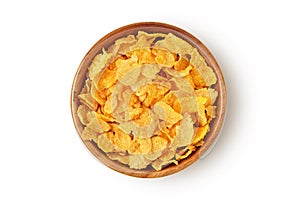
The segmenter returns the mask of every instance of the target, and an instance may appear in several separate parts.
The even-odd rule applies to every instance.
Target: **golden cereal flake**
[[[106,153],[109,152],[114,152],[115,150],[114,146],[111,141],[107,138],[107,134],[102,134],[98,136],[97,144],[100,149],[104,152]]]
[[[158,151],[154,152],[151,152],[147,154],[144,155],[144,157],[148,160],[153,161],[157,159],[162,155],[163,151]]]
[[[141,116],[141,118],[140,119],[122,122],[120,122],[119,127],[125,133],[134,135],[134,137],[143,138],[150,138],[154,133],[157,129],[157,125],[158,121],[157,117],[149,110],[149,114],[151,115],[146,114],[145,116]]]
[[[171,145],[171,149],[175,149],[181,147],[186,146],[190,144],[193,138],[194,134],[193,123],[190,115],[188,114],[184,114],[183,118],[180,124],[181,125],[176,126],[176,135],[172,144]]]
[[[216,84],[217,80],[215,73],[214,73],[212,68],[208,67],[204,67],[206,68],[200,68],[201,73],[205,82],[206,87],[207,86],[210,86]]]
[[[171,91],[167,93],[162,100],[164,102],[170,106],[174,108],[174,103],[177,99],[177,98],[174,93],[175,92]]]
[[[133,154],[135,155],[130,155],[129,158],[129,163],[128,163],[130,168],[135,169],[143,169],[147,167],[150,163],[150,161],[146,159],[143,155]]]
[[[100,92],[105,89],[109,88],[117,82],[117,77],[116,75],[117,71],[116,67],[113,67],[111,70],[110,67],[106,67],[104,71],[101,72],[96,75],[95,76],[92,80],[95,85],[97,90]]]
[[[136,141],[138,145],[138,147],[134,153],[135,154],[147,154],[151,151],[152,145],[151,140],[147,138],[136,138]]]
[[[204,142],[204,140],[200,140],[198,143],[194,144],[195,147],[199,147],[203,146]]]
[[[199,107],[198,104],[197,97],[193,96],[190,96],[186,97],[182,97],[178,99],[181,109],[182,114],[183,113],[187,112],[191,113],[194,112],[198,112]]]
[[[173,77],[184,77],[190,74],[190,72],[192,68],[192,66],[189,66],[184,69],[179,71],[177,71],[171,68],[164,68],[163,70],[167,73]]]
[[[174,82],[174,83],[180,92],[181,91],[187,93],[192,94],[194,93],[194,89],[188,81],[188,80],[182,77],[173,77],[169,80],[172,82]]]
[[[159,136],[167,140],[168,140],[168,142],[173,140],[174,136],[173,138],[173,134],[172,134],[170,129],[166,126],[168,124],[163,121],[160,121],[158,126],[159,132],[156,134]]]
[[[151,64],[155,63],[155,55],[153,54],[151,49],[149,48],[141,48],[143,49],[136,50],[129,52],[125,55],[127,55],[127,57],[133,58],[137,58],[136,63],[141,64]]]
[[[129,36],[118,39],[115,41],[115,45],[128,44],[134,44],[136,41],[137,43],[137,41],[134,36],[135,35],[127,35]]]
[[[166,93],[170,90],[169,87],[163,84],[153,82],[153,83],[145,85],[139,88],[135,91],[135,94],[140,97],[145,95],[145,97],[143,100],[142,104],[148,107],[152,106],[153,104],[163,98]]]
[[[115,95],[110,95],[107,99],[106,101],[103,110],[104,108],[104,114],[109,115],[111,115],[117,106],[117,102],[116,97]]]
[[[202,140],[203,140],[209,129],[209,125],[208,124],[202,127],[195,127],[195,135],[193,139],[192,144],[195,144]]]
[[[128,110],[129,115],[130,119],[134,120],[139,118],[141,114],[144,110],[144,108],[135,108],[129,107]]]
[[[179,161],[188,157],[192,152],[196,150],[196,147],[192,145],[191,145],[187,147],[183,149],[183,150],[176,154],[175,158]]]
[[[86,105],[80,104],[82,105],[79,105],[77,112],[78,117],[80,121],[83,125],[87,125],[89,122],[88,118],[87,116],[90,111],[91,113],[91,111]]]
[[[147,126],[151,123],[152,119],[151,110],[147,108],[148,109],[142,109],[142,112],[140,113],[139,118],[138,118],[133,121],[137,124],[138,124],[138,126],[142,127]]]
[[[178,165],[178,161],[174,159],[174,160],[163,161],[159,159],[157,160],[152,163],[152,167],[157,171],[159,171],[164,167],[169,165],[173,163],[176,165]]]
[[[205,84],[205,86],[210,86],[216,83],[217,81],[217,80],[216,76],[211,67],[208,67],[203,57],[201,56],[196,48],[194,48],[191,54],[191,59],[190,61],[191,63],[196,69],[199,73],[200,74],[199,77],[201,77]]]
[[[168,141],[165,139],[159,136],[153,136],[151,139],[152,146],[151,148],[151,152],[157,152],[161,151],[167,147]]]
[[[186,75],[184,78],[185,80],[189,85],[191,89],[192,87],[193,91],[196,87],[193,81],[193,76],[192,78],[191,74]]]
[[[203,126],[206,124],[207,124],[207,120],[205,112],[205,104],[207,99],[203,97],[197,97],[198,105],[198,115],[199,123],[202,127]]]
[[[142,69],[141,71],[143,76],[148,77],[146,78],[154,79],[156,78],[156,74],[161,70],[161,66],[154,64],[144,64],[142,65]]]
[[[95,84],[94,86],[94,82],[91,87],[91,89],[90,93],[92,98],[98,103],[99,103],[99,105],[103,106],[105,104],[106,100],[106,98],[102,96],[98,90],[97,91]]]
[[[193,48],[191,54],[191,56],[190,63],[197,68],[203,68],[207,67],[207,65],[204,59],[200,54],[196,48]]]
[[[108,135],[108,137],[115,146],[124,151],[128,151],[130,153],[134,153],[137,148],[138,147],[136,142],[133,142],[130,136],[122,131],[122,130],[117,127],[117,125],[113,125],[112,127],[114,132],[112,134]]]
[[[99,118],[106,122],[115,122],[116,121],[113,117],[105,115],[104,115],[98,112],[97,114],[98,118],[99,120]]]
[[[218,92],[215,90],[211,88],[200,88],[202,89],[195,90],[195,95],[199,97],[203,97],[207,98],[207,102],[205,104],[206,107],[210,105],[213,105],[215,102],[218,95]]]
[[[137,62],[137,58],[132,57],[130,58],[125,60],[120,58],[115,62],[117,69],[116,74],[114,74],[114,75],[118,81],[119,80],[122,84],[126,85],[130,85],[134,84],[137,80],[141,72],[141,67]]]
[[[86,127],[85,127],[81,134],[81,138],[84,140],[87,140],[97,142],[99,133],[98,133],[93,130]]]
[[[146,38],[148,37],[144,35],[140,35],[138,38],[138,40],[134,45],[130,46],[130,50],[132,51],[133,50],[139,50],[145,48],[150,47],[153,42],[156,39],[154,38]]]
[[[190,75],[194,84],[197,89],[200,88],[204,87],[206,84],[204,79],[200,72],[195,68],[193,68],[192,70],[191,68]]]
[[[126,121],[124,122],[120,122],[119,127],[122,131],[129,135],[132,134],[134,135],[138,132],[138,128],[136,124],[135,125],[133,121]]]
[[[170,33],[164,38],[166,39],[158,41],[155,45],[156,46],[168,49],[169,51],[178,53],[182,55],[191,54],[193,49],[193,48],[189,43],[182,39],[178,37],[171,33]]]
[[[147,85],[150,87],[147,87],[147,92],[146,90],[147,95],[143,102],[143,105],[150,107],[154,105],[154,103],[160,101],[169,90],[170,90],[169,87],[165,86],[166,85],[158,84],[154,83],[154,84]]]
[[[136,37],[138,39],[141,37],[145,37],[147,40],[155,38],[155,39],[157,38],[161,38],[163,39],[166,35],[167,34],[159,33],[149,33],[142,31],[138,31],[138,33]]]
[[[88,125],[87,123],[87,127],[96,132],[101,133],[109,131],[111,128],[108,123],[103,120],[99,114],[93,111],[89,116],[90,119]]]
[[[172,53],[169,51],[161,49],[154,48],[152,51],[152,52],[155,56],[155,59],[156,63],[167,67],[172,67],[174,65],[176,56],[174,53]]]
[[[216,106],[210,106],[206,107],[205,111],[206,109],[206,113],[208,117],[208,118],[212,119],[215,118],[216,114]]]
[[[178,71],[180,71],[184,70],[189,66],[189,62],[187,58],[186,58],[180,54],[178,54],[179,58],[178,59],[174,64],[174,69]]]
[[[102,133],[106,132],[110,130],[110,126],[104,121],[101,119],[100,119],[95,118],[91,120],[86,126],[88,128],[98,133]]]
[[[141,87],[145,86],[146,85],[151,83],[152,81],[152,79],[146,77],[141,74],[138,78],[138,80],[132,85],[130,85],[131,89],[134,91],[135,91]]]
[[[92,110],[96,110],[98,106],[98,104],[92,97],[90,93],[86,93],[88,94],[79,94],[78,97],[81,102],[82,103],[87,106]]]
[[[92,81],[90,79],[86,79],[85,82],[85,83],[80,93],[81,94],[89,93],[91,89]]]
[[[107,156],[112,160],[114,160],[126,165],[130,164],[129,163],[129,156],[127,155],[122,155],[118,153],[114,152],[110,152],[106,154],[108,155]]]
[[[171,149],[167,149],[164,153],[159,159],[162,161],[166,161],[171,160],[175,157],[176,151]]]
[[[102,49],[102,53],[95,56],[88,70],[89,70],[89,77],[92,81],[94,79],[95,75],[99,73],[100,71],[104,69],[104,68],[108,63],[109,59],[111,58],[112,54],[106,52],[104,48]]]
[[[127,37],[121,38],[115,41],[114,48],[115,49],[117,50],[118,54],[124,55],[129,51],[131,46],[135,44],[137,41],[134,35],[128,35]]]
[[[118,100],[120,101],[128,103],[130,98],[131,98],[131,97],[133,93],[132,89],[130,88],[128,88],[124,87],[123,89],[118,91],[117,93],[120,93],[122,96],[122,98]]]
[[[174,111],[174,109],[167,104],[161,101],[159,101],[153,106],[153,110],[156,115],[157,115],[159,119],[163,120],[172,125],[176,123],[180,120],[182,119],[182,115]]]

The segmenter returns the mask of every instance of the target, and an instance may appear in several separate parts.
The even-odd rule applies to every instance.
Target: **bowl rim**
[[[197,38],[188,32],[173,25],[159,22],[139,22],[123,26],[114,30],[107,34],[95,43],[86,54],[79,65],[75,74],[72,85],[70,103],[73,122],[78,135],[83,143],[87,148],[101,163],[114,170],[127,175],[136,177],[145,178],[163,177],[177,172],[183,170],[207,154],[213,147],[216,143],[221,131],[223,125],[226,112],[227,99],[226,94],[226,87],[224,77],[220,67],[216,59],[206,46]],[[85,74],[92,60],[100,51],[104,47],[108,47],[111,43],[105,46],[103,43],[109,43],[107,41],[117,35],[121,35],[125,32],[143,30],[146,29],[164,29],[188,41],[192,46],[196,48],[208,64],[214,71],[217,77],[217,82],[214,87],[218,89],[217,108],[216,116],[213,121],[208,134],[203,145],[192,153],[188,158],[184,159],[177,165],[171,165],[166,167],[159,171],[139,170],[132,169],[116,161],[110,159],[92,142],[83,140],[81,137],[81,133],[83,129],[81,124],[77,115],[78,101],[78,95],[80,91],[78,88],[81,84],[80,90],[85,79],[81,80]],[[113,43],[117,38],[111,40]],[[126,33],[123,37],[130,33]],[[155,32],[161,32],[160,30]]]

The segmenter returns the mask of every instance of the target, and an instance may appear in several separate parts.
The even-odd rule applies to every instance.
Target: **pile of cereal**
[[[207,64],[196,48],[192,47],[189,43],[171,33],[167,34],[157,33],[148,33],[141,31],[136,35],[131,35],[117,40],[107,49],[103,49],[93,60],[87,73],[87,78],[79,96],[80,102],[77,114],[84,127],[81,136],[83,140],[91,140],[111,159],[128,166],[133,169],[153,169],[158,171],[172,163],[177,165],[179,161],[186,158],[194,151],[202,146],[211,121],[215,116],[216,108],[214,104],[219,93],[212,87],[218,81],[213,71]]]

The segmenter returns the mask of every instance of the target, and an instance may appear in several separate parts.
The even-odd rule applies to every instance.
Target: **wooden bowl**
[[[79,103],[78,95],[83,87],[86,76],[87,70],[94,57],[101,52],[102,48],[107,48],[117,39],[132,34],[137,34],[138,31],[144,31],[150,33],[158,32],[167,34],[171,33],[185,40],[198,49],[199,52],[206,61],[209,66],[213,69],[217,77],[217,81],[215,88],[219,94],[215,104],[217,107],[216,116],[210,124],[210,130],[206,136],[204,144],[190,155],[188,158],[184,159],[177,165],[170,165],[159,171],[139,170],[132,169],[122,164],[110,159],[99,149],[95,143],[88,141],[82,141],[85,145],[96,158],[107,166],[117,171],[131,176],[148,178],[153,177],[161,177],[175,173],[187,167],[196,161],[208,152],[212,148],[216,141],[220,132],[224,119],[226,107],[226,89],[224,79],[220,67],[210,51],[195,37],[189,33],[177,27],[163,23],[151,22],[143,22],[139,23],[131,24],[117,29],[108,34],[98,41],[90,50],[83,59],[77,70],[73,83],[71,95],[71,110],[75,128],[80,136],[84,128],[77,115],[77,110]]]

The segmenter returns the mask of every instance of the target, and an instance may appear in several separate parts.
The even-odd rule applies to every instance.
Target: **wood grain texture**
[[[189,33],[177,27],[166,24],[154,22],[142,22],[125,26],[115,30],[105,36],[96,43],[85,56],[79,66],[74,79],[71,92],[71,110],[74,123],[77,132],[80,136],[84,126],[81,124],[77,115],[77,110],[79,103],[78,95],[84,84],[87,70],[94,57],[101,52],[102,48],[107,48],[117,39],[128,35],[129,34],[137,34],[138,31],[144,31],[150,33],[158,32],[167,34],[172,33],[189,42],[192,46],[196,47],[207,63],[214,71],[217,77],[217,81],[215,88],[219,94],[216,102],[217,110],[215,119],[211,123],[210,130],[205,139],[204,145],[199,148],[188,157],[180,162],[179,165],[170,165],[164,168],[160,171],[148,170],[135,170],[108,158],[93,142],[87,141],[83,141],[84,144],[95,157],[104,164],[112,169],[127,175],[146,178],[161,177],[175,173],[187,167],[203,156],[215,142],[218,137],[223,124],[226,110],[226,87],[222,72],[215,58],[205,45],[195,37]]]

